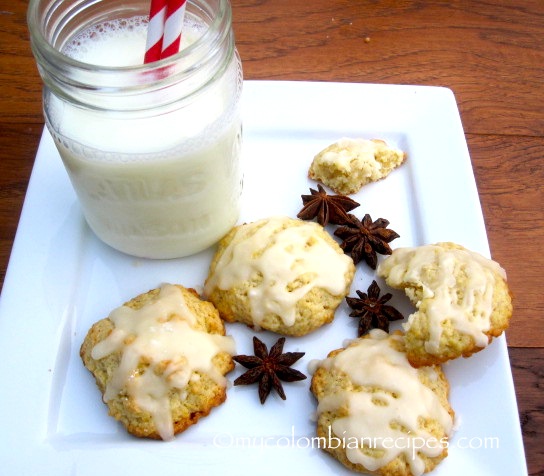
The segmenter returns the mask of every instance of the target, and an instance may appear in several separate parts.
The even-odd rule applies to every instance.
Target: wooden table
[[[530,475],[544,475],[544,401],[539,390],[544,384],[542,365],[544,361],[543,305],[541,278],[544,261],[541,249],[544,242],[543,184],[544,176],[544,0],[438,1],[287,0],[233,0],[234,27],[246,79],[334,81],[444,86],[452,89],[458,102],[478,185],[493,257],[507,270],[515,301],[515,312],[507,336]],[[41,84],[29,46],[25,15],[27,2],[19,0],[0,0],[0,279],[2,283],[43,124],[41,109]]]

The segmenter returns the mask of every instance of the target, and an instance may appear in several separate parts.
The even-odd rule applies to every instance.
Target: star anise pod
[[[320,225],[324,226],[329,223],[334,224],[343,224],[349,221],[347,213],[360,205],[359,203],[344,195],[328,195],[322,185],[318,184],[318,190],[310,188],[311,195],[301,195],[303,206],[302,210],[298,213],[297,217],[303,220],[311,220],[317,217],[317,221]]]
[[[248,369],[250,369],[240,376],[234,381],[234,385],[246,385],[258,382],[259,384],[258,391],[261,404],[264,404],[273,387],[284,401],[286,399],[281,380],[288,382],[303,380],[307,378],[303,373],[290,367],[306,353],[302,352],[290,352],[282,353],[285,341],[284,337],[280,338],[272,347],[269,353],[266,345],[256,337],[253,336],[254,356],[238,355],[233,357],[234,360]]]
[[[373,269],[376,269],[377,261],[377,253],[385,255],[390,255],[392,251],[388,243],[401,236],[394,231],[387,228],[389,221],[383,218],[379,218],[373,222],[369,214],[366,213],[362,221],[353,215],[348,213],[349,222],[335,230],[334,234],[343,240],[340,246],[345,252],[350,254],[355,264],[363,260]]]
[[[352,311],[349,316],[359,318],[358,336],[364,335],[372,328],[377,328],[389,333],[389,322],[403,319],[403,315],[393,307],[385,304],[391,299],[392,293],[387,293],[380,297],[380,289],[376,281],[374,280],[365,293],[359,290],[355,291],[360,298],[346,297],[346,300]]]

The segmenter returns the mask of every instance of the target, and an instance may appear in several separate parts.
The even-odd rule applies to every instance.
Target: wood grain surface
[[[542,283],[544,228],[544,158],[544,0],[451,1],[273,0],[233,0],[233,25],[246,79],[356,82],[444,86],[453,90],[459,106],[477,182],[493,257],[506,268],[514,298],[515,312],[507,334],[529,472],[533,476],[544,475],[544,402],[542,397],[544,349]],[[25,18],[27,2],[19,0],[0,0],[0,279],[2,284],[43,124],[41,109],[41,84],[29,44]]]

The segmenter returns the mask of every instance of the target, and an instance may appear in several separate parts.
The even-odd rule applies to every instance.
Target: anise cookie
[[[467,357],[484,348],[507,328],[512,314],[512,302],[504,270],[495,262],[454,243],[440,243],[411,248],[398,248],[379,265],[378,274],[385,279],[389,286],[403,289],[417,309],[409,318],[405,325],[407,354],[411,363],[416,366],[439,363],[462,356]]]
[[[314,364],[315,368],[311,384],[311,390],[317,400],[317,434],[320,447],[329,453],[351,470],[383,476],[391,475],[400,476],[419,475],[433,470],[447,455],[448,439],[453,427],[453,411],[448,401],[449,385],[444,374],[439,366],[415,368],[411,366],[404,351],[404,336],[400,333],[389,334],[375,328],[365,337],[354,340],[344,348],[330,352],[327,358]]]
[[[81,347],[80,353],[84,364],[92,373],[112,416],[123,424],[131,434],[140,437],[168,440],[198,421],[200,417],[208,415],[212,408],[224,402],[226,395],[226,380],[224,375],[235,367],[231,356],[236,353],[233,338],[225,336],[225,329],[217,311],[211,303],[201,300],[194,290],[168,284],[138,296],[111,312],[110,316],[95,323],[89,331]]]
[[[401,150],[388,146],[384,141],[376,139],[359,139],[343,138],[327,147],[315,156],[309,169],[309,177],[326,185],[337,193],[346,195],[358,192],[364,185],[384,178],[393,170],[402,164],[406,158],[406,154]]]
[[[355,272],[353,261],[347,257],[333,238],[319,224],[280,216],[261,220],[236,227],[221,240],[211,264],[208,277],[205,284],[205,295],[218,309],[222,318],[228,322],[241,322],[257,330],[266,329],[280,334],[297,336],[304,335],[333,320],[336,309],[348,292]]]

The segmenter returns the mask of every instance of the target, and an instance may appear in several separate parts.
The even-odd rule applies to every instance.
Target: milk
[[[237,84],[240,80],[238,58],[234,55],[218,80],[181,104],[170,104],[176,88],[158,89],[142,101],[137,88],[122,97],[93,98],[102,109],[80,107],[53,94],[48,97],[45,107],[47,121],[76,192],[87,222],[96,235],[112,247],[132,255],[151,258],[172,258],[193,254],[217,242],[235,223],[238,217],[241,188],[241,173],[238,165],[241,139],[241,123],[236,106]],[[64,54],[79,61],[103,67],[142,65],[148,23],[143,16],[124,20],[109,21],[86,30],[67,42],[63,49]],[[190,19],[185,24],[182,37],[182,50],[202,36],[203,25]],[[138,105],[131,112],[132,96]]]
[[[144,60],[148,23],[147,17],[137,16],[131,18],[112,20],[92,26],[79,33],[63,46],[62,52],[72,58],[89,64],[114,67],[121,67],[141,65]],[[189,17],[185,22],[179,50],[185,49],[204,33],[205,28],[203,24]]]
[[[63,47],[62,52],[72,58],[89,64],[114,67],[135,66],[143,63],[147,31],[147,21],[145,17],[136,16],[125,20],[113,20],[93,26],[76,35]],[[184,47],[193,42],[194,30],[183,34]]]

